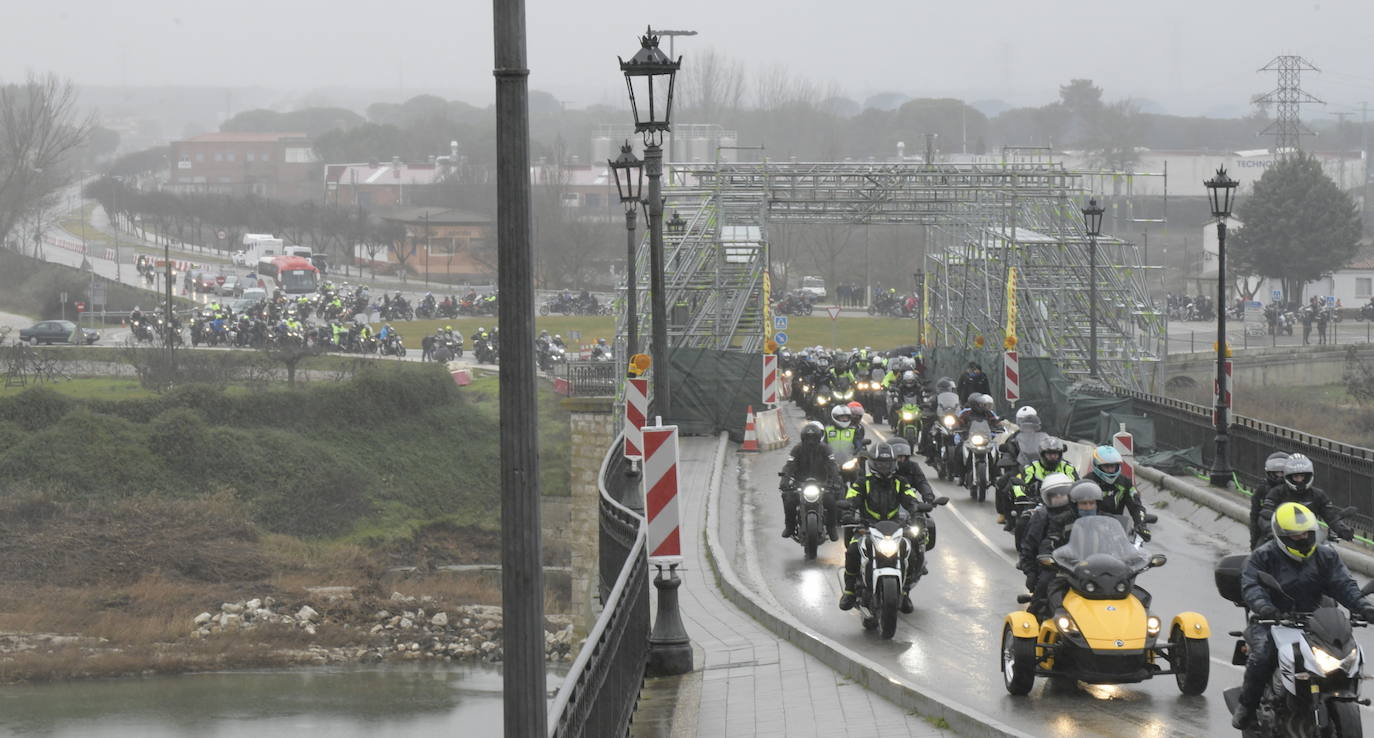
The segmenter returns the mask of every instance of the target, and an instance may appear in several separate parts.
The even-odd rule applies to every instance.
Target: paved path
[[[635,736],[757,737],[822,738],[951,735],[854,683],[791,644],[786,643],[728,602],[716,586],[702,543],[706,496],[717,438],[683,438],[681,446],[681,488],[684,492],[682,543],[686,570],[680,591],[682,615],[697,652],[695,662],[700,682],[684,681],[680,686],[700,693],[695,709],[680,699],[674,715],[635,721]],[[734,454],[731,446],[727,455],[726,475],[732,473]]]

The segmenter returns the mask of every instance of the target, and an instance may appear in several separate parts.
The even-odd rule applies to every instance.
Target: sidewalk
[[[679,591],[683,619],[694,646],[696,671],[683,677],[648,682],[631,734],[643,738],[694,736],[715,738],[720,736],[823,738],[890,736],[928,737],[952,735],[857,685],[798,648],[781,640],[728,602],[716,586],[701,540],[706,501],[717,443],[717,438],[683,438],[681,442],[680,475],[684,582]],[[727,450],[725,474],[732,474],[733,454]]]

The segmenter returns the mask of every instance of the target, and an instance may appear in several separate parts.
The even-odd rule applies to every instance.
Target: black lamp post
[[[1229,460],[1229,405],[1228,401],[1229,385],[1226,369],[1228,350],[1226,330],[1226,283],[1225,240],[1227,231],[1226,220],[1231,214],[1234,195],[1238,182],[1227,175],[1224,167],[1220,167],[1213,178],[1203,182],[1208,190],[1213,216],[1217,219],[1218,255],[1217,341],[1216,392],[1214,416],[1216,436],[1216,452],[1210,474],[1210,482],[1213,486],[1227,487],[1233,475]]]
[[[651,270],[653,389],[652,405],[658,416],[667,416],[671,407],[669,378],[671,349],[668,342],[664,277],[663,211],[664,201],[661,190],[663,136],[670,128],[674,81],[681,62],[668,57],[660,50],[658,37],[650,27],[640,39],[641,47],[629,61],[619,60],[627,84],[636,132],[641,133],[645,144],[644,169],[649,181],[649,190],[644,201],[649,214]],[[650,639],[647,673],[653,677],[690,673],[693,660],[690,643],[677,608],[677,590],[681,583],[674,564],[669,566],[666,578],[663,566],[658,565],[654,584],[659,593],[659,610]]]
[[[650,27],[640,39],[641,47],[629,61],[619,59],[621,72],[625,75],[636,132],[641,134],[645,145],[644,172],[650,183],[645,203],[649,214],[652,318],[653,397],[652,404],[658,416],[667,416],[671,407],[669,377],[670,370],[664,278],[663,203],[661,188],[663,135],[670,130],[674,83],[681,62],[670,58],[659,49],[659,40]]]
[[[636,256],[637,246],[635,231],[638,208],[643,198],[643,162],[635,156],[630,144],[627,140],[616,160],[608,160],[608,164],[614,177],[620,201],[625,209],[625,224],[627,232],[626,301],[627,344],[626,349],[627,360],[638,352],[638,286],[636,270]]]
[[[688,223],[677,211],[674,211],[671,218],[667,222],[665,228],[670,235],[679,236],[685,234]]]
[[[1090,269],[1089,274],[1090,289],[1089,302],[1090,335],[1089,352],[1089,369],[1090,377],[1095,379],[1099,376],[1098,367],[1097,323],[1097,283],[1096,278],[1097,238],[1101,233],[1101,226],[1104,210],[1098,204],[1096,199],[1090,199],[1088,205],[1082,208],[1086,231],[1089,238]]]

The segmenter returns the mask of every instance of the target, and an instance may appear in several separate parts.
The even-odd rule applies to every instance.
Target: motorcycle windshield
[[[957,414],[960,406],[958,395],[952,392],[945,392],[939,394],[937,398],[937,405],[941,415],[950,413]]]
[[[1116,559],[1132,569],[1137,569],[1145,565],[1145,557],[1134,547],[1126,533],[1127,520],[1110,514],[1078,518],[1073,524],[1069,541],[1053,551],[1055,562],[1070,570],[1078,563],[1095,554],[1104,554]]]
[[[983,420],[974,420],[971,424],[968,435],[971,437],[977,435],[981,435],[986,441],[990,442],[992,435],[989,423]]]

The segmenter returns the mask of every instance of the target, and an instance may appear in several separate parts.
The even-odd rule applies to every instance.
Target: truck
[[[242,240],[243,248],[235,252],[232,257],[233,264],[240,266],[254,266],[264,257],[278,256],[284,253],[284,241],[270,234],[263,234],[245,233]]]

